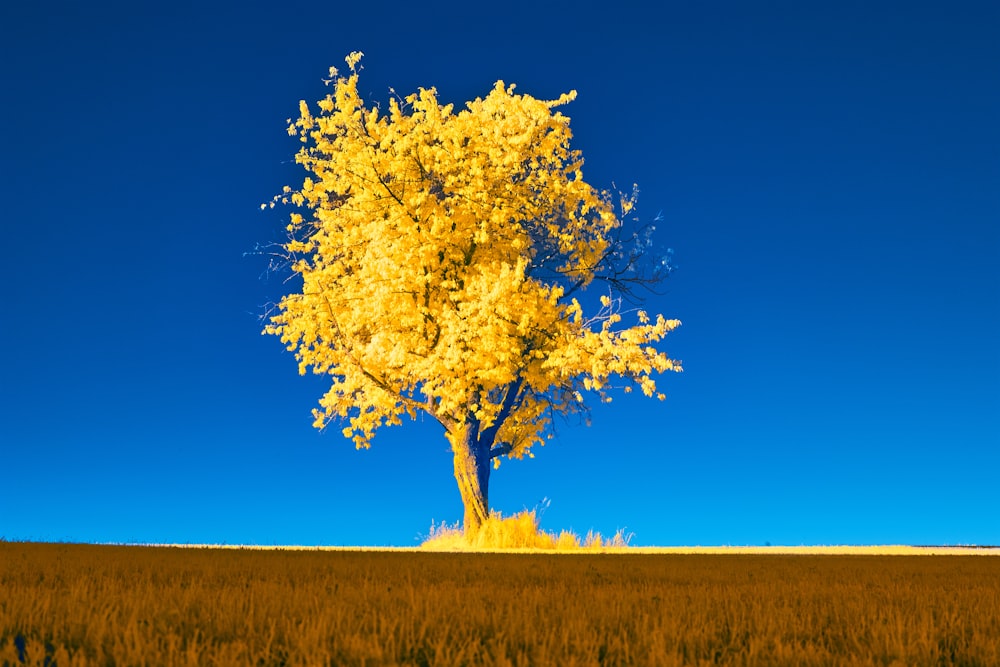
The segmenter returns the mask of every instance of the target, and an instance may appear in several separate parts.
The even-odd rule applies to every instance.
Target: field
[[[256,550],[10,543],[0,542],[0,665],[538,665],[1000,665],[1000,557],[970,556],[727,554],[546,554]]]

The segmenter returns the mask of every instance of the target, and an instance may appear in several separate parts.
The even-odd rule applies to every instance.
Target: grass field
[[[663,665],[1000,665],[1000,558],[959,555],[832,555],[768,553],[621,553],[545,554],[217,549],[17,543],[0,541],[0,664],[9,665]]]

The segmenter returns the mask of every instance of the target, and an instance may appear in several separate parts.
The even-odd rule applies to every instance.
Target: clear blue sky
[[[641,213],[664,216],[657,241],[674,249],[678,270],[647,308],[685,322],[664,346],[687,370],[664,379],[665,403],[632,395],[595,409],[592,428],[567,422],[532,461],[505,463],[491,480],[491,505],[509,513],[551,498],[543,528],[635,532],[634,544],[1000,543],[1000,40],[1000,7],[994,2],[617,3],[589,9],[578,3],[200,3],[50,3],[5,3],[0,11],[2,255],[5,302],[0,315],[0,537],[21,540],[414,545],[433,520],[459,520],[461,506],[441,428],[426,422],[383,431],[370,451],[358,452],[334,430],[321,435],[309,425],[322,380],[297,376],[295,362],[276,339],[259,335],[261,308],[284,288],[248,250],[280,237],[286,211],[260,212],[259,204],[299,177],[284,120],[326,93],[320,79],[352,49],[366,52],[361,87],[373,101],[431,85],[453,103],[483,95],[501,78],[542,99],[576,88],[580,96],[567,109],[590,183],[639,184]]]

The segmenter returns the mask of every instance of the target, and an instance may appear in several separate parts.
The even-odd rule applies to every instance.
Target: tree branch
[[[490,448],[489,457],[491,459],[509,454],[513,450],[513,446],[509,443],[501,443]]]
[[[516,405],[523,386],[523,379],[520,374],[507,386],[507,390],[498,413],[492,425],[480,433],[480,440],[492,444],[500,428],[509,416]],[[491,448],[490,452],[491,458],[494,456]]]

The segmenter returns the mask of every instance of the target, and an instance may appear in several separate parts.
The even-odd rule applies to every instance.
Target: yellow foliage
[[[543,442],[552,414],[582,410],[584,389],[603,393],[613,375],[639,387],[647,397],[657,392],[653,374],[682,367],[652,345],[681,323],[639,311],[633,326],[621,327],[620,299],[604,298],[601,312],[588,318],[574,295],[602,276],[612,257],[621,224],[609,193],[598,191],[583,179],[581,154],[570,147],[569,119],[558,110],[576,96],[574,91],[549,102],[521,94],[502,81],[460,110],[439,103],[433,87],[389,102],[387,109],[367,105],[358,93],[359,52],[347,57],[351,75],[341,76],[331,67],[332,91],[312,109],[304,100],[288,131],[304,143],[295,160],[309,172],[301,185],[275,199],[297,206],[288,224],[290,265],[302,281],[302,290],[284,296],[263,332],[278,336],[299,361],[299,371],[329,376],[332,384],[313,413],[319,429],[333,420],[345,420],[344,435],[361,448],[368,447],[377,429],[424,411],[442,423],[450,434],[462,432],[468,423],[506,446],[504,454],[519,459]],[[631,199],[621,209],[632,211]]]

